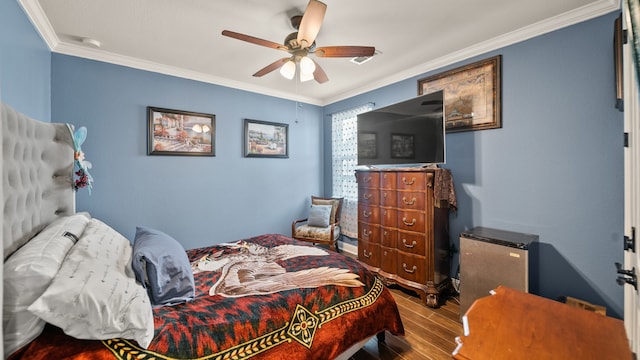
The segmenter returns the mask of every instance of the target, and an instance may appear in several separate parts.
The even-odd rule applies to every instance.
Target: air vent
[[[351,59],[350,58],[350,62],[360,65],[372,59],[373,57],[373,56],[381,54],[382,53],[378,50],[375,50],[374,55],[372,56],[365,56],[355,57]]]

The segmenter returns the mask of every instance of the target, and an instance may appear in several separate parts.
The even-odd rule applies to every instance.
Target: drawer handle
[[[405,197],[403,197],[403,200],[404,204],[409,205],[413,205],[415,203],[416,199],[414,196],[411,200],[407,201]]]
[[[374,194],[369,193],[365,193],[363,196],[364,200],[370,200],[373,195]]]
[[[384,236],[388,236],[389,235],[388,231],[385,230],[383,233]]]
[[[416,220],[414,217],[411,222],[408,222],[406,218],[404,216],[403,218],[403,223],[407,226],[412,226],[416,224]]]
[[[415,177],[411,177],[413,178],[409,181],[408,182],[404,176],[402,179],[404,184],[407,185],[413,185],[416,179]]]
[[[387,197],[387,193],[385,192],[383,192],[383,197],[386,198]]]
[[[412,248],[416,246],[417,244],[415,240],[413,240],[411,245],[407,244],[406,239],[403,239],[403,244],[408,248]]]
[[[387,256],[388,254],[388,252],[386,251],[384,251],[384,256]]]
[[[403,263],[403,268],[405,272],[410,273],[414,273],[417,269],[418,268],[414,265],[412,269],[412,270],[407,269],[407,264],[405,263]]]
[[[363,217],[367,218],[371,216],[372,212],[371,211],[363,210]]]
[[[366,229],[363,229],[362,234],[363,238],[369,238],[370,234],[371,236],[372,231],[368,231],[368,233]]]
[[[368,183],[372,181],[372,177],[365,177],[364,180],[365,183]]]
[[[372,254],[372,252],[369,252],[368,256],[367,253],[366,249],[364,249],[363,252],[363,256],[366,258],[370,258]]]

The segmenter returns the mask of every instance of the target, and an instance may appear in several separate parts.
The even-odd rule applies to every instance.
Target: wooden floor
[[[436,309],[430,308],[421,303],[420,298],[414,293],[392,285],[390,289],[396,301],[403,323],[405,331],[405,337],[396,337],[387,332],[385,343],[379,343],[377,337],[371,340],[350,359],[353,360],[366,360],[377,359],[381,360],[398,359],[412,360],[439,359],[451,359],[451,353],[456,348],[455,337],[462,335],[463,331],[459,315],[459,306],[456,298],[451,298],[443,305]]]

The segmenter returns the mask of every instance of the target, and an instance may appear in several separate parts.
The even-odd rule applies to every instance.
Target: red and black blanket
[[[324,250],[282,235],[270,234],[247,239],[231,244],[223,244],[186,251],[195,273],[196,295],[195,300],[178,305],[154,308],[155,333],[153,341],[147,349],[140,348],[135,342],[124,339],[112,339],[99,341],[79,340],[68,336],[49,324],[39,337],[13,355],[11,359],[202,359],[333,359],[358,342],[386,330],[401,336],[404,332],[397,307],[390,293],[378,279],[355,260],[334,252]]]

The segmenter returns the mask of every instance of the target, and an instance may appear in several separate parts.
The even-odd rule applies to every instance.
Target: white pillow
[[[51,223],[7,259],[3,266],[3,319],[4,351],[7,356],[34,339],[41,333],[46,323],[26,309],[45,291],[58,271],[65,257],[75,242],[83,233],[91,216],[87,213],[80,213],[60,218]]]
[[[27,309],[48,322],[62,329],[66,334],[81,339],[104,340],[114,338],[134,339],[142,348],[147,348],[153,338],[154,332],[154,322],[151,304],[145,289],[136,282],[131,267],[132,247],[129,241],[113,229],[96,219],[92,219],[82,236],[69,252],[58,273],[47,290]]]

